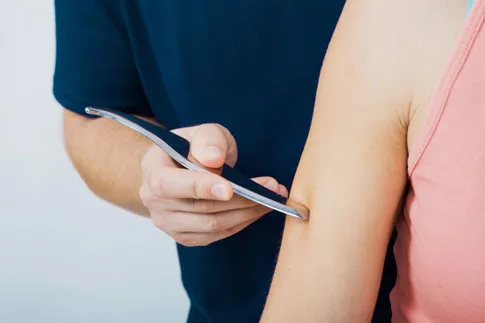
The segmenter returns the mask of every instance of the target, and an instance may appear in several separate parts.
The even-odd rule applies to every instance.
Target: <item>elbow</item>
[[[83,156],[82,150],[77,149],[70,140],[65,138],[65,144],[64,144],[67,155],[74,169],[87,189],[97,197],[101,199],[109,202],[109,197],[107,193],[107,189],[102,184],[87,160],[86,161],[86,156]]]
[[[106,199],[104,192],[105,192],[96,180],[95,176],[93,176],[92,171],[87,164],[83,161],[83,157],[81,156],[80,152],[73,148],[66,142],[65,147],[68,157],[74,169],[77,173],[82,181],[82,182],[88,189],[92,193],[96,196],[104,200]]]
[[[71,162],[75,170],[79,175],[84,183],[90,191],[98,197],[103,199],[103,191],[97,184],[96,177],[90,167],[89,157],[86,153],[86,149],[84,149],[85,141],[84,139],[86,130],[84,131],[88,125],[93,120],[65,109],[63,113],[62,130],[63,145],[67,155]]]

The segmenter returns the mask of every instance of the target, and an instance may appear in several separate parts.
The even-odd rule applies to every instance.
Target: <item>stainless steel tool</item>
[[[85,107],[86,114],[108,118],[118,122],[145,136],[157,145],[177,162],[184,167],[191,170],[197,171],[210,172],[189,160],[190,144],[187,140],[169,131],[144,120],[123,112],[107,108],[89,107]],[[303,205],[277,194],[243,175],[234,168],[224,164],[221,170],[221,176],[230,182],[233,188],[235,193],[250,200],[282,213],[304,220],[307,220],[309,216],[309,210]]]

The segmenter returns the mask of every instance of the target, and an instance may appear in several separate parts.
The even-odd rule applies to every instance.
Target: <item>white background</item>
[[[152,226],[149,220],[126,213],[96,198],[86,189],[64,153],[62,143],[60,123],[61,109],[51,94],[53,67],[55,57],[53,1],[39,0],[0,0],[0,323],[106,323],[111,322],[176,323],[185,321],[188,303],[181,284],[175,246],[167,237]]]

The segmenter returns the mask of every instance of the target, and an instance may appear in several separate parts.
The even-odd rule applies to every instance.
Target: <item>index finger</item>
[[[257,203],[238,195],[234,194],[229,201],[220,201],[208,199],[180,199],[171,201],[167,206],[167,208],[173,211],[200,213],[215,213],[232,210],[247,208],[255,206]],[[276,180],[270,177],[262,177],[253,179],[255,181],[269,189],[277,193],[286,197],[288,196],[288,192],[283,185],[278,184]]]

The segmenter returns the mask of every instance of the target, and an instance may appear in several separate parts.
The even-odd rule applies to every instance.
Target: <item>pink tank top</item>
[[[432,98],[422,131],[410,153],[409,166],[410,189],[406,200],[404,213],[398,223],[398,237],[395,247],[395,253],[398,269],[398,279],[391,296],[393,322],[430,323],[481,323],[485,322],[485,25],[485,0],[478,0],[468,17],[455,52],[438,89]]]

